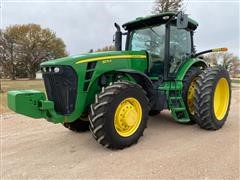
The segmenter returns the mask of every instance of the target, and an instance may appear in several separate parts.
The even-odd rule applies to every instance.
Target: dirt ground
[[[13,114],[4,114],[1,122],[2,128],[1,137],[2,143],[1,166],[2,179],[60,179],[81,178],[90,179],[110,178],[135,179],[135,178],[162,179],[239,179],[239,130],[240,90],[234,90],[233,93],[231,109],[227,122],[223,128],[217,131],[208,131],[200,129],[197,125],[182,125],[174,122],[167,111],[162,112],[161,114],[149,120],[148,127],[139,142],[127,149],[114,151],[106,149],[99,145],[91,136],[89,132],[78,134],[71,132],[60,125],[55,125],[43,120],[36,120],[19,115]]]

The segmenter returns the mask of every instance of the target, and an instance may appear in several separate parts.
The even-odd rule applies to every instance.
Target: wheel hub
[[[214,94],[214,103],[213,101],[214,107],[214,112],[217,119],[218,120],[222,120],[224,117],[228,109],[229,104],[230,90],[227,80],[225,78],[221,78],[218,82],[215,89]]]
[[[126,112],[124,116],[124,121],[128,126],[132,126],[136,123],[137,119],[137,112],[134,110],[130,110]]]
[[[194,78],[192,82],[191,82],[188,90],[187,99],[188,109],[191,114],[194,115],[194,104],[193,104],[195,93],[196,86],[196,82],[197,78]]]
[[[131,135],[136,131],[140,124],[142,116],[142,111],[141,106],[137,99],[133,98],[127,98],[121,102],[118,106],[115,113],[114,121],[114,125],[116,130],[118,134],[124,137],[127,137]]]

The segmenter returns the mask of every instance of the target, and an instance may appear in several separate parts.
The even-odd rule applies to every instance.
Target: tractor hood
[[[89,53],[84,54],[76,55],[71,56],[57,59],[48,61],[41,63],[41,66],[68,65],[75,66],[73,65],[84,63],[95,61],[99,61],[109,59],[126,59],[134,57],[135,58],[146,58],[146,52],[144,51],[107,51],[103,52]]]

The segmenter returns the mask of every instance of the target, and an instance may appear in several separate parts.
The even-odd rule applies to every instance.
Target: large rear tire
[[[226,121],[229,111],[230,104],[231,98],[231,87],[229,75],[228,71],[225,68],[218,66],[212,68],[208,68],[201,74],[196,82],[196,95],[194,101],[195,110],[196,114],[196,121],[199,126],[204,129],[211,130],[215,130],[219,129],[223,126]]]
[[[182,96],[188,113],[190,120],[190,122],[183,124],[195,124],[196,122],[195,112],[194,107],[194,103],[193,105],[195,93],[196,87],[196,81],[199,77],[199,76],[202,72],[202,70],[198,67],[191,67],[187,72],[184,77],[183,82],[183,87]]]
[[[95,101],[91,106],[91,111],[89,117],[90,129],[94,138],[102,145],[109,148],[114,149],[121,149],[129,146],[137,142],[138,140],[143,134],[144,129],[146,128],[149,108],[148,107],[148,99],[145,94],[145,91],[139,85],[132,83],[123,81],[121,82],[116,82],[110,85],[105,88],[103,88],[102,92],[97,95]]]

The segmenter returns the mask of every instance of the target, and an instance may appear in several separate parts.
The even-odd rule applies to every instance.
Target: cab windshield
[[[161,26],[157,26],[140,29],[132,31],[130,35],[128,50],[137,51],[143,50],[147,51],[149,55],[153,58],[155,58],[161,61],[163,61],[164,57],[165,35],[165,25],[159,25]]]

